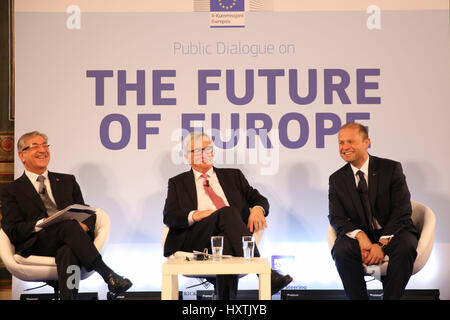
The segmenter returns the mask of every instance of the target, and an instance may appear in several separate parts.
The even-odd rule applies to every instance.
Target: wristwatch
[[[384,251],[387,246],[387,245],[384,244],[380,242],[377,242],[377,243],[381,248],[383,251],[384,253]]]

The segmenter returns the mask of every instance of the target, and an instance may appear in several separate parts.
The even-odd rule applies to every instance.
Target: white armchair
[[[46,282],[57,281],[58,277],[57,273],[57,269],[54,257],[40,256],[32,255],[26,258],[25,258],[20,255],[15,253],[15,249],[10,240],[3,230],[0,228],[0,257],[8,270],[12,275],[14,277],[23,281]],[[110,219],[106,212],[101,209],[96,209],[96,220],[94,244],[99,252],[101,252],[108,238],[110,230]],[[81,276],[81,280],[85,279],[90,276],[93,272],[88,272],[82,268]]]
[[[419,235],[419,239],[417,249],[417,256],[414,265],[412,274],[415,274],[423,268],[431,254],[434,241],[436,221],[435,215],[431,209],[425,205],[419,202],[411,201],[412,209],[412,221]],[[364,265],[365,274],[375,277],[379,281],[381,277],[386,275],[389,257],[385,256],[383,263],[379,265],[370,265],[368,266]],[[328,226],[328,242],[330,250],[332,249],[337,236],[336,232],[332,226]]]

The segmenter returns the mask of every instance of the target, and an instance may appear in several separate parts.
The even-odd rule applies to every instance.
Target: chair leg
[[[214,288],[213,300],[217,300],[217,284],[216,277],[205,277],[205,280],[212,284]]]
[[[375,297],[375,300],[383,300],[384,294],[384,290],[386,283],[386,276],[380,276],[380,281],[382,285],[382,288],[381,293],[377,294],[373,294],[370,296]]]
[[[48,281],[47,284],[52,287],[53,287],[54,291],[54,300],[58,300],[59,298],[59,286],[58,281]]]
[[[381,276],[380,278],[381,284],[382,282],[383,290],[386,284],[386,276]]]

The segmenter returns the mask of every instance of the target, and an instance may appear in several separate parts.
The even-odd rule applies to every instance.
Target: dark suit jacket
[[[163,213],[163,221],[170,229],[169,233],[166,240],[164,250],[164,256],[168,256],[179,250],[182,246],[186,237],[186,233],[189,228],[188,221],[189,212],[198,209],[196,189],[193,170],[190,170],[169,179],[168,184],[168,191]],[[240,212],[243,221],[247,224],[250,211],[249,208],[258,205],[264,208],[266,217],[269,212],[269,205],[268,200],[255,189],[251,187],[241,171],[238,169],[225,169],[213,168],[230,206],[236,209]]]
[[[369,197],[373,216],[374,216],[383,228],[381,235],[394,235],[403,230],[415,231],[411,218],[412,208],[411,210],[410,195],[400,162],[380,158],[373,156],[369,156]],[[329,177],[329,221],[336,231],[338,235],[338,237],[356,229],[361,229],[368,234],[365,225],[364,212],[355,183],[355,179],[350,165],[348,163]]]
[[[37,233],[34,231],[36,222],[41,219],[47,217],[46,209],[39,195],[36,191],[33,185],[25,174],[11,183],[3,186],[0,191],[0,199],[2,207],[2,228],[8,236],[15,247],[17,252],[20,252],[31,247],[37,239]],[[84,204],[84,202],[80,188],[73,175],[48,172],[48,177],[50,182],[52,193],[59,211],[72,204]],[[94,230],[95,224],[95,219],[88,219],[86,223],[90,230]]]

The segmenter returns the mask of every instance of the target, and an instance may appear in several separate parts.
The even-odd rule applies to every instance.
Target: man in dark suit
[[[266,217],[269,212],[269,201],[255,189],[251,187],[241,171],[237,169],[221,169],[213,167],[213,148],[211,139],[204,133],[194,132],[187,136],[184,142],[185,157],[193,169],[169,179],[167,196],[164,208],[164,222],[170,229],[164,248],[164,256],[169,256],[179,250],[192,252],[194,250],[202,251],[207,247],[211,253],[210,237],[216,235],[224,235],[224,246],[223,253],[235,256],[243,256],[241,236],[250,235],[255,231],[267,227]],[[217,276],[217,292],[219,299],[236,299],[238,276],[231,276]],[[276,293],[291,282],[292,278],[288,275],[283,276],[272,270],[272,294]],[[255,256],[259,256],[258,248],[255,248]]]
[[[337,233],[337,238],[331,253],[334,259],[346,293],[350,299],[368,299],[364,273],[363,264],[370,265],[381,264],[386,254],[389,256],[387,275],[383,282],[384,299],[400,299],[412,273],[414,262],[417,254],[416,250],[418,238],[411,219],[412,212],[409,192],[400,162],[398,162],[369,155],[367,151],[370,141],[366,128],[360,124],[350,123],[345,125],[340,129],[338,137],[340,155],[348,163],[329,177],[329,221]]]
[[[129,280],[116,274],[104,263],[100,254],[93,243],[95,226],[95,214],[82,222],[71,220],[63,221],[44,228],[37,226],[51,215],[72,204],[85,204],[80,188],[73,175],[49,172],[47,168],[50,158],[50,154],[47,135],[35,131],[23,135],[18,142],[18,154],[25,167],[25,173],[13,182],[3,187],[0,191],[0,201],[2,205],[2,227],[19,254],[25,257],[30,255],[53,256],[57,265],[59,294],[61,299],[76,299],[77,289],[70,290],[67,286],[67,279],[71,274],[67,268],[72,265],[84,266],[87,271],[96,270],[104,279],[112,296],[122,293],[130,288],[132,284]]]

